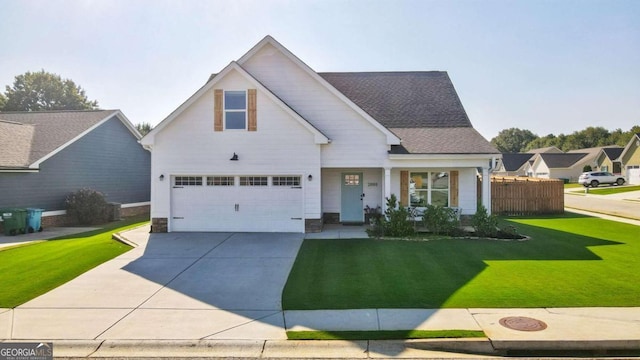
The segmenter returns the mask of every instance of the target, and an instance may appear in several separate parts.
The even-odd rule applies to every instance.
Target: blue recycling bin
[[[43,231],[41,224],[41,219],[44,209],[34,208],[27,208],[26,225],[26,230],[30,233]]]

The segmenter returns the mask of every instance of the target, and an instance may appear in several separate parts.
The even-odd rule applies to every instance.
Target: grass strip
[[[388,330],[386,331],[382,330],[380,331],[287,331],[287,336],[289,340],[388,340],[411,339],[458,338],[481,338],[486,336],[483,331],[465,330]]]
[[[112,234],[145,224],[149,220],[139,217],[106,224],[98,230],[77,234],[70,235],[52,240],[27,244],[17,247],[13,247],[0,251],[0,302],[0,308],[13,308],[47,292],[69,281],[87,271],[130,250],[131,247],[112,239]]]
[[[608,195],[629,192],[636,191],[640,191],[640,186],[629,186],[623,187],[615,186],[617,187],[611,186],[607,188],[589,189],[589,193],[591,194],[600,195]]]

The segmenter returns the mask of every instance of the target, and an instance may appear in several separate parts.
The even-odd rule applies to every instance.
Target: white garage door
[[[637,165],[633,167],[628,167],[627,170],[627,175],[628,179],[627,180],[629,184],[631,184],[640,185],[640,169]]]
[[[303,191],[301,187],[301,176],[172,176],[171,213],[171,231],[211,231],[234,232],[304,232],[303,209]]]

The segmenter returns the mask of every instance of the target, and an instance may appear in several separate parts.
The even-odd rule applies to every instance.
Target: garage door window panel
[[[234,186],[235,184],[235,177],[231,176],[211,176],[207,177],[207,185],[210,186]]]
[[[273,176],[273,186],[300,186],[301,182],[300,180],[300,176]]]
[[[201,176],[195,177],[197,176],[176,176],[174,182],[175,186],[202,186],[203,182],[203,180]]]
[[[268,186],[268,177],[266,176],[241,176],[240,179],[240,186]]]

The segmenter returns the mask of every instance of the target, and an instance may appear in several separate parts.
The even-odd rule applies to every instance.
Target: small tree
[[[592,171],[592,169],[591,165],[585,165],[583,168],[583,172],[588,172]]]
[[[399,206],[396,195],[392,194],[387,200],[384,215],[368,232],[369,236],[375,237],[379,237],[382,235],[394,237],[405,237],[413,235],[415,231],[411,222],[408,218],[409,216],[409,211],[403,206]]]
[[[73,193],[68,196],[65,203],[68,215],[75,218],[79,224],[86,225],[97,224],[106,222],[108,217],[107,215],[108,205],[103,194],[95,190],[84,188]]]
[[[473,215],[472,220],[472,225],[477,235],[481,237],[495,237],[498,232],[497,224],[498,226],[498,221],[497,217],[493,214],[489,215],[487,210],[482,204],[478,204],[476,214]]]

